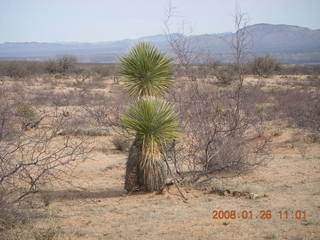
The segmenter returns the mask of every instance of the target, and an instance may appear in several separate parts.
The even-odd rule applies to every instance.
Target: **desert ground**
[[[320,239],[320,141],[311,141],[306,130],[289,126],[284,118],[266,122],[264,134],[271,137],[269,142],[270,154],[264,164],[238,176],[232,177],[213,177],[203,186],[195,186],[186,184],[179,186],[188,200],[183,199],[174,185],[170,185],[161,193],[137,193],[127,194],[123,187],[127,152],[118,150],[112,142],[114,134],[111,130],[106,136],[88,136],[88,147],[92,148],[88,158],[75,162],[69,175],[61,175],[61,179],[42,185],[40,193],[30,195],[21,205],[26,211],[37,213],[20,227],[13,228],[9,231],[11,239],[22,239],[36,229],[40,229],[53,231],[56,239],[86,239],[91,240],[106,239],[164,239],[185,240],[226,239],[230,240],[265,239],[313,240]],[[74,79],[61,77],[52,86],[40,78],[25,86],[31,92],[48,89],[56,91],[67,91]],[[290,81],[279,76],[259,79],[253,76],[247,76],[244,83],[264,82],[266,88],[284,87],[283,81]],[[89,90],[113,95],[114,79],[105,78],[101,85]],[[236,219],[214,219],[214,211],[232,211],[236,212]],[[71,114],[77,114],[77,108],[73,106],[60,106],[59,110],[68,110]],[[252,217],[247,219],[242,218],[243,211],[251,211]],[[306,81],[306,76],[296,76],[299,81]],[[288,212],[287,217],[281,219],[280,212]],[[233,192],[244,192],[250,195],[233,194]],[[43,109],[52,110],[49,106],[43,106]],[[271,215],[263,216],[267,210]],[[220,193],[211,189],[221,189]]]

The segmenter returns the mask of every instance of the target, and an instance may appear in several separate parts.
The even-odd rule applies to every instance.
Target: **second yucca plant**
[[[161,149],[162,145],[174,139],[178,134],[178,117],[177,115],[169,104],[163,100],[152,97],[146,97],[141,99],[140,99],[129,108],[127,113],[122,116],[122,123],[123,127],[134,133],[136,137],[134,144],[134,146],[136,153],[133,153],[133,159],[130,160],[136,163],[131,167],[137,167],[137,185],[146,191],[150,191],[161,190],[164,186],[167,174],[167,169],[165,163],[162,158],[162,154]]]

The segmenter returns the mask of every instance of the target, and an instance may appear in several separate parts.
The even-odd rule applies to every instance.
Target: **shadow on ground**
[[[105,198],[113,198],[125,196],[127,192],[124,190],[120,189],[116,189],[108,188],[110,189],[105,189],[101,191],[96,191],[76,190],[71,190],[51,191],[43,191],[42,190],[41,195],[50,198],[50,200],[61,201],[67,200],[84,199]]]

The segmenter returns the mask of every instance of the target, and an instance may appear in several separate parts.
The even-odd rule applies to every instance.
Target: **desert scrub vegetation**
[[[26,213],[17,212],[17,210],[10,210],[6,210],[5,214],[8,214],[0,216],[0,238],[6,240],[55,240],[64,239],[64,233],[62,229],[58,224],[56,219],[51,216],[46,216],[46,221],[49,225],[46,227],[38,227],[34,225],[30,221],[33,216],[34,218],[35,213],[26,214]],[[2,225],[1,224],[1,220],[6,218],[6,225]],[[9,223],[12,225],[7,225]]]
[[[40,122],[42,118],[39,115],[35,108],[29,103],[27,103],[17,102],[16,106],[15,107],[15,115],[19,118],[21,125],[21,129],[23,130],[27,130],[31,128],[37,127]]]
[[[62,55],[64,56],[59,56],[54,59],[48,60],[45,64],[44,70],[48,73],[66,73],[70,72],[75,69],[75,65],[76,61],[77,61],[75,57],[70,55]]]
[[[226,85],[230,84],[236,80],[236,74],[235,67],[231,65],[225,65],[223,66],[215,67],[214,70],[214,75],[218,81],[219,83],[226,84]]]
[[[255,58],[250,64],[249,62],[249,68],[250,68],[252,73],[258,76],[263,77],[268,77],[275,73],[276,72],[280,71],[281,67],[281,66],[277,59],[273,57],[266,55],[268,56],[263,56]]]
[[[27,61],[23,61],[13,60],[11,61],[0,61],[0,76],[6,76],[10,77],[14,79],[19,79],[36,74],[42,73],[43,66],[43,62],[36,62],[38,63]]]
[[[4,193],[0,192],[0,236],[1,238],[1,233],[8,229],[9,229],[19,224],[24,224],[27,220],[27,216],[21,211],[17,210],[17,208],[11,204],[7,203],[3,198],[4,198]]]
[[[237,95],[238,88],[234,87],[220,89],[210,84],[191,82],[184,86],[184,88],[177,86],[175,91],[170,92],[169,97],[169,101],[173,103],[181,116],[180,124],[184,134],[183,139],[177,139],[173,144],[168,146],[168,155],[173,162],[178,175],[182,177],[187,174],[195,180],[206,174],[218,173],[222,171],[231,171],[235,174],[239,174],[262,164],[265,159],[268,155],[267,145],[268,139],[254,142],[250,140],[255,136],[248,133],[260,124],[259,117],[255,114],[256,106],[254,99],[264,102],[263,97],[249,94],[255,88],[242,89],[241,99],[237,100],[233,97]],[[246,104],[250,101],[250,107]]]
[[[262,110],[257,112],[259,102],[254,103],[254,98],[262,103],[265,99],[261,96],[250,94],[255,88],[244,89],[243,84],[243,69],[238,66],[233,67],[233,76],[235,83],[227,88],[221,88],[205,82],[195,81],[176,82],[173,88],[168,92],[169,87],[173,83],[168,72],[165,79],[157,82],[158,76],[155,69],[150,67],[151,60],[146,67],[141,69],[140,64],[147,61],[148,55],[153,56],[144,48],[151,48],[150,45],[143,43],[132,50],[129,54],[122,58],[122,65],[121,72],[124,77],[124,86],[129,95],[137,99],[122,118],[122,126],[132,131],[135,139],[129,151],[126,174],[125,187],[129,192],[138,189],[151,191],[164,189],[167,167],[161,158],[168,157],[179,176],[187,175],[192,176],[194,181],[204,175],[225,171],[232,171],[237,174],[242,173],[257,166],[261,165],[268,155],[267,144],[269,139],[265,138],[260,141],[250,141],[256,138],[249,133],[251,129],[262,123]],[[177,116],[174,109],[180,113],[179,125],[183,131],[183,139],[177,138],[178,134]],[[167,98],[174,108],[164,102],[159,101],[159,97],[165,96],[167,92]],[[150,176],[143,173],[148,162],[152,163],[149,168]],[[156,159],[155,164],[147,158]],[[246,102],[251,99],[250,108]],[[157,134],[163,135],[163,139],[159,138]],[[158,108],[166,110],[162,113]],[[143,178],[139,177],[142,171]],[[151,70],[155,72],[147,74]],[[157,174],[155,166],[158,166]],[[153,176],[159,175],[158,179]],[[149,138],[154,140],[145,140]]]
[[[94,92],[89,90],[75,89],[65,91],[57,91],[51,90],[41,91],[34,93],[32,93],[28,96],[35,106],[41,106],[39,105],[50,106],[75,106],[96,105],[101,105],[107,97],[105,92]]]
[[[280,71],[277,72],[277,74],[286,75],[319,75],[320,73],[320,66],[318,65],[313,65],[295,64],[291,64],[287,65],[283,64],[282,63]]]
[[[71,119],[58,110],[45,115],[45,123],[38,125],[37,129],[28,132],[25,127],[21,128],[21,123],[37,121],[40,119],[40,113],[33,108],[31,104],[21,100],[22,93],[18,94],[9,87],[0,86],[0,100],[1,98],[0,115],[0,181],[1,205],[20,203],[29,195],[38,192],[44,183],[52,181],[59,176],[70,173],[71,168],[67,167],[76,163],[77,160],[86,158],[88,151],[86,148],[87,139],[83,137],[62,136],[57,141],[58,132],[66,126]],[[3,220],[2,224],[6,225],[9,218]],[[3,212],[0,215],[5,216]]]
[[[47,73],[52,74],[59,73],[63,74],[75,72],[76,68],[76,58],[68,55],[63,56],[59,56],[54,59],[42,62],[30,61],[17,60],[7,61],[0,61],[0,75],[4,76],[8,76],[14,79],[19,79],[31,76]]]
[[[131,49],[129,53],[121,57],[121,65],[120,72],[124,78],[123,79],[124,88],[127,92],[135,101],[122,117],[121,121],[123,128],[131,131],[135,138],[130,148],[127,161],[125,181],[125,189],[130,192],[137,190],[152,191],[162,191],[165,186],[168,171],[164,159],[162,149],[162,144],[172,140],[177,136],[177,116],[171,106],[163,100],[158,99],[168,91],[169,87],[172,83],[171,60],[164,54],[158,51],[158,49],[149,43],[141,42]]]
[[[55,138],[57,129],[61,128],[61,119],[56,118],[49,124],[53,127],[50,129],[41,129],[34,133],[30,134],[19,133],[15,138],[7,141],[3,139],[0,143],[1,155],[0,153],[1,160],[0,185],[4,193],[4,201],[14,202],[18,202],[29,194],[38,192],[42,184],[50,180],[54,179],[55,173],[63,174],[63,172],[67,173],[69,169],[62,170],[62,166],[72,165],[73,162],[84,157],[85,152],[84,145],[84,139],[78,138],[72,138],[69,136],[65,136],[61,144],[57,144]]]
[[[81,79],[86,78],[93,76],[106,77],[111,77],[116,78],[119,74],[119,64],[102,64],[96,63],[92,64],[78,63],[76,57],[69,55],[63,55],[61,56],[57,56],[51,59],[44,61],[32,61],[20,60],[0,61],[0,76],[6,76],[10,77],[15,80],[21,80],[28,77],[32,77],[46,74],[50,74],[53,78],[58,79],[62,79],[66,75],[73,75]]]
[[[295,88],[293,89],[279,90],[274,93],[274,96],[277,102],[277,107],[280,114],[284,117],[288,118],[290,123],[293,127],[297,127],[308,130],[314,133],[320,134],[320,110],[319,106],[320,102],[320,96],[319,87],[313,90],[308,88]]]
[[[247,64],[245,54],[247,50],[246,16],[238,12],[235,17],[235,21],[236,33],[230,44],[233,50],[234,62],[230,65],[214,64],[209,72],[213,71],[213,74],[224,86],[215,85],[207,81],[188,81],[182,82],[176,81],[174,86],[167,96],[168,100],[175,106],[180,115],[180,125],[183,130],[183,139],[179,138],[166,146],[167,155],[174,165],[177,175],[182,179],[186,178],[188,182],[196,182],[202,177],[209,179],[213,177],[217,177],[218,173],[226,173],[230,176],[241,174],[260,165],[269,157],[268,144],[268,137],[259,138],[255,133],[261,123],[262,112],[257,113],[256,108],[265,101],[263,94],[253,94],[252,92],[255,88],[244,86],[244,80]],[[259,103],[254,101],[259,99]]]
[[[129,138],[122,135],[117,135],[112,138],[112,142],[114,145],[116,149],[116,150],[123,151],[128,151],[130,146],[130,140]]]

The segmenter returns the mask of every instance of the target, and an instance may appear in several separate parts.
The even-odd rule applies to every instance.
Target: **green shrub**
[[[36,126],[37,124],[34,123],[38,122],[39,118],[37,111],[35,110],[31,104],[27,103],[22,103],[20,102],[16,104],[16,110],[15,112],[16,116],[20,118],[21,129],[26,130],[28,129]]]
[[[254,61],[249,64],[251,69],[252,73],[261,77],[268,77],[272,75],[275,71],[279,71],[281,67],[281,66],[277,59],[270,56],[260,56],[262,57],[257,57]]]
[[[54,76],[55,79],[62,79],[63,77],[64,76],[60,73],[56,73]]]
[[[69,72],[73,69],[74,69],[76,61],[76,58],[73,56],[68,55],[64,55],[57,58],[57,62],[58,64],[59,70],[61,73],[65,73]]]
[[[45,66],[44,68],[46,72],[51,74],[56,73],[66,73],[70,72],[75,69],[76,59],[75,57],[68,55],[63,55],[65,56],[60,56],[55,59],[52,59],[45,62]]]
[[[25,62],[17,61],[9,61],[5,64],[4,69],[4,74],[7,76],[14,78],[21,78],[25,77],[28,73],[26,64]]]
[[[49,60],[45,62],[44,61],[44,66],[45,72],[49,73],[50,74],[57,73],[59,72],[59,68],[58,63],[54,60]]]
[[[233,67],[234,66],[230,66],[226,65],[226,66],[217,67],[214,73],[214,75],[220,83],[226,84],[231,84],[236,78],[236,73]]]
[[[31,104],[27,103],[21,103],[21,102],[17,104],[16,108],[16,112],[17,116],[24,118],[25,118],[32,121],[37,119],[38,117],[37,111],[33,108]]]
[[[255,109],[255,113],[258,115],[261,115],[263,113],[264,109],[264,107],[260,105],[256,105]]]

